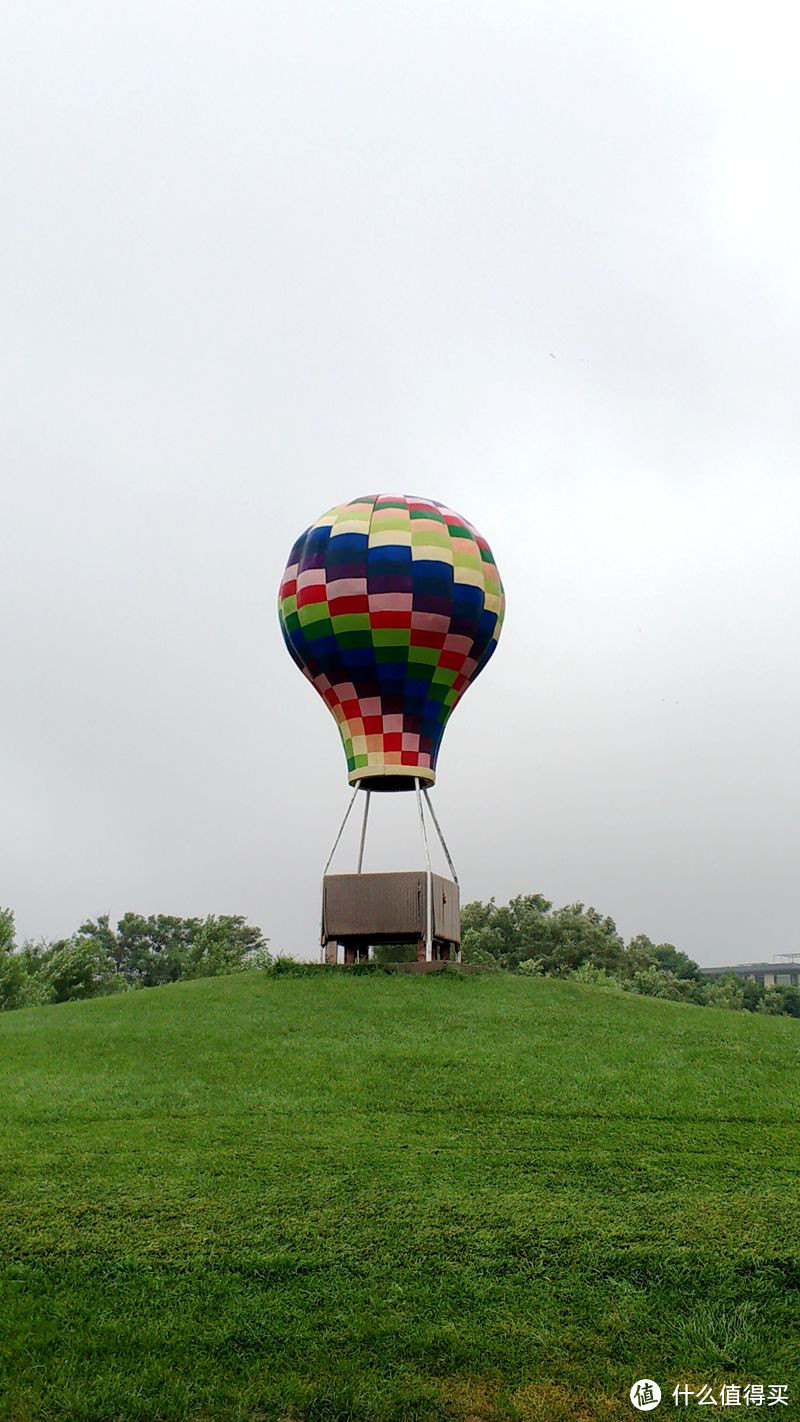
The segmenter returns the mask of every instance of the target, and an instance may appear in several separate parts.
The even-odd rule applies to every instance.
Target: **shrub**
[[[661,970],[654,965],[635,973],[625,987],[639,994],[666,1000],[681,1001],[689,1000],[693,985],[687,980],[678,980],[670,973]]]
[[[501,967],[496,957],[489,951],[479,946],[469,945],[465,948],[462,942],[461,959],[463,963],[479,966],[488,970],[501,971]]]
[[[297,960],[287,955],[278,955],[273,962],[270,971],[273,976],[282,976],[303,977],[315,975],[330,969],[329,965]]]
[[[533,976],[544,975],[545,971],[545,961],[542,957],[532,958],[523,959],[519,964],[517,969],[518,973],[528,976]]]
[[[733,975],[716,978],[708,987],[706,993],[707,1006],[731,1010],[743,1010],[745,1003],[745,994],[740,980]]]
[[[606,970],[589,963],[585,963],[569,975],[569,980],[603,988],[607,990],[620,992],[624,990],[622,982]]]

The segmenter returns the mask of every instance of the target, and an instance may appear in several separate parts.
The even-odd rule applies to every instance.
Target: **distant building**
[[[767,988],[774,986],[800,986],[800,961],[740,964],[726,967],[702,968],[702,973],[707,976],[715,976],[732,973],[760,984]]]

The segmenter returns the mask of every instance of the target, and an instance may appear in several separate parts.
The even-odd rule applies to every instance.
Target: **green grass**
[[[2,1179],[1,1418],[19,1422],[208,1419],[386,1422],[507,1419],[536,1422],[636,1417],[627,1393],[635,1378],[655,1377],[666,1393],[656,1417],[676,1415],[668,1394],[675,1383],[788,1382],[790,1408],[732,1408],[721,1415],[800,1418],[799,1022],[659,1002],[566,983],[495,976],[357,977],[341,973],[301,979],[248,976],[203,981],[97,1001],[5,1014],[0,1021]],[[691,1417],[718,1416],[720,1410],[691,1406]]]

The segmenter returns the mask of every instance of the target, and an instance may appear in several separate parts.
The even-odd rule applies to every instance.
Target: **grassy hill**
[[[16,1422],[205,1419],[209,1422],[492,1419],[550,1422],[637,1417],[627,1397],[634,1379],[653,1376],[666,1392],[656,1417],[676,1415],[667,1389],[733,1382],[789,1383],[790,1408],[734,1407],[722,1416],[800,1417],[800,1199],[800,1022],[653,1001],[560,982],[496,976],[360,977],[332,973],[313,980],[242,975],[0,1017],[2,1418]]]

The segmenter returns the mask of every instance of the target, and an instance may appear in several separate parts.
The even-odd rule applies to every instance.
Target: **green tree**
[[[186,920],[192,927],[190,944],[186,957],[186,966],[182,976],[191,977],[215,976],[244,970],[251,966],[266,966],[269,961],[267,942],[258,928],[247,923],[242,916],[223,915],[218,917],[211,915],[204,920]]]
[[[505,906],[498,906],[493,898],[485,904],[477,901],[466,905],[462,913],[462,960],[469,963],[482,962],[492,959],[502,968],[515,969],[527,958],[548,957],[551,945],[551,935],[548,918],[552,904],[539,894],[516,896]]]
[[[613,920],[590,907],[577,903],[553,911],[552,903],[539,894],[519,895],[503,906],[497,906],[493,898],[488,903],[476,902],[465,905],[462,916],[462,956],[465,962],[483,962],[493,959],[501,968],[517,971],[522,963],[531,960],[539,962],[544,973],[551,975],[567,975],[585,962],[609,972],[618,972],[624,967],[624,945]]]
[[[58,941],[52,945],[52,951],[43,956],[39,977],[45,991],[47,1001],[55,1003],[86,999],[107,994],[117,987],[113,967],[107,955],[92,938],[77,935],[73,938]]]
[[[124,950],[117,933],[111,928],[109,915],[100,915],[94,920],[88,920],[82,924],[78,931],[78,936],[95,944],[98,952],[106,957],[114,972],[124,974],[124,965],[122,958]]]
[[[624,943],[617,930],[615,922],[592,907],[586,908],[580,902],[559,909],[552,917],[551,924],[553,943],[549,971],[563,975],[587,964],[613,974],[619,973],[624,964]]]
[[[632,978],[638,973],[643,972],[656,964],[656,947],[646,934],[639,934],[630,939],[624,950],[621,968],[623,977]]]
[[[10,1010],[24,1005],[27,985],[27,977],[20,956],[15,949],[15,926],[13,912],[9,909],[0,909],[0,1010]]]
[[[15,922],[13,910],[0,908],[0,952],[13,953],[15,946]]]
[[[108,916],[100,916],[81,925],[80,937],[92,943],[99,956],[106,958],[115,972],[132,986],[153,987],[181,979],[220,975],[249,968],[263,968],[271,962],[266,941],[260,929],[250,924],[240,915],[210,915],[203,919],[160,914],[147,916],[129,912],[118,923],[116,932],[111,928]]]
[[[668,943],[655,944],[654,952],[656,962],[662,970],[670,972],[675,978],[697,981],[701,981],[703,976],[698,965],[685,953]]]
[[[776,988],[782,999],[784,1014],[795,1017],[800,1017],[800,989],[794,986],[788,985],[781,985]]]
[[[741,979],[741,984],[744,1008],[749,1011],[758,1011],[765,995],[765,989],[763,985],[753,980],[747,979]]]
[[[192,942],[199,920],[160,914],[146,917],[128,911],[118,923],[116,957],[119,969],[131,985],[147,987],[162,985],[179,980],[188,961]]]
[[[629,941],[624,950],[623,969],[624,974],[632,977],[637,973],[645,970],[653,964],[658,970],[670,973],[674,978],[702,983],[703,976],[697,964],[684,953],[668,943],[655,944],[646,934],[638,934]]]
[[[18,951],[27,977],[32,980],[41,977],[44,964],[51,957],[54,950],[54,944],[42,939],[35,941],[27,940]]]

